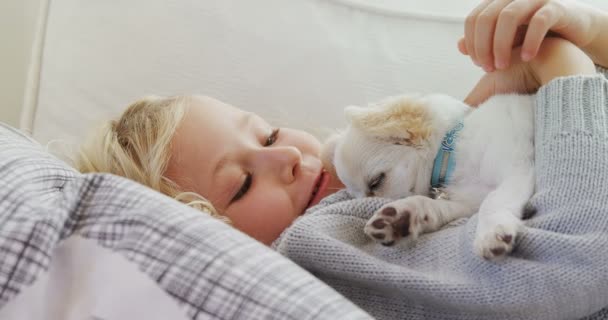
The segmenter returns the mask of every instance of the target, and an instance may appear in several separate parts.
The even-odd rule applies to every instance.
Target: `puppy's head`
[[[409,95],[389,98],[367,107],[350,106],[345,108],[345,115],[350,125],[343,131],[329,138],[325,143],[323,155],[326,164],[332,163],[336,174],[355,197],[377,196],[395,199],[406,197],[413,194],[422,194],[429,190],[430,172],[426,172],[429,162],[433,160],[441,131],[447,126],[443,112],[450,112],[449,107],[442,111],[444,104],[456,101],[444,96],[429,96]]]

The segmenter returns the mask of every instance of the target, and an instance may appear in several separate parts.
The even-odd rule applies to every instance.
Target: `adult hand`
[[[513,49],[511,53],[510,68],[499,70],[485,74],[465,99],[464,102],[472,106],[477,106],[493,95],[504,93],[515,93],[528,94],[536,92],[543,85],[558,77],[576,75],[595,74],[595,67],[592,60],[579,48],[570,42],[559,38],[548,38],[542,43],[534,60],[527,62],[521,59],[521,47]]]
[[[559,0],[485,0],[467,16],[465,23],[465,34],[458,44],[459,50],[464,54],[470,56],[474,63],[484,68],[485,72],[491,72],[496,69],[503,70],[509,68],[511,60],[512,48],[521,46],[521,50],[516,53],[520,55],[519,61],[530,61],[537,56],[541,44],[547,35],[556,35],[569,41],[580,48],[593,58],[596,63],[604,65],[608,64],[608,14],[596,9],[575,1]]]

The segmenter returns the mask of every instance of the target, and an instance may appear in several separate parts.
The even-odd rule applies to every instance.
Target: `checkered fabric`
[[[123,255],[169,294],[191,319],[367,319],[372,318],[326,285],[286,258],[221,222],[127,179],[107,174],[92,174],[82,175],[44,150],[39,144],[6,125],[0,125],[0,309],[47,271],[55,249],[62,241],[74,235],[94,240],[100,245]]]

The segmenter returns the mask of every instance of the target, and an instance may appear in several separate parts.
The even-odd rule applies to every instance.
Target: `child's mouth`
[[[317,179],[315,186],[313,188],[309,202],[307,204],[306,208],[308,208],[313,205],[317,204],[321,199],[321,195],[324,190],[326,187],[329,180],[329,177],[327,173],[323,170],[322,171]]]

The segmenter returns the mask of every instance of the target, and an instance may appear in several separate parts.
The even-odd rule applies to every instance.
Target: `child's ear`
[[[321,153],[321,160],[326,171],[328,171],[332,176],[337,177],[334,163],[334,159],[335,151],[337,144],[343,136],[343,132],[339,132],[331,135],[325,140],[322,146]]]
[[[429,138],[432,132],[432,124],[430,111],[422,101],[414,97],[403,97],[401,98],[386,100],[381,104],[366,108],[356,107],[349,107],[345,108],[345,113],[349,119],[351,125],[381,140],[388,141],[394,144],[406,145],[416,147],[422,146],[423,142]]]

